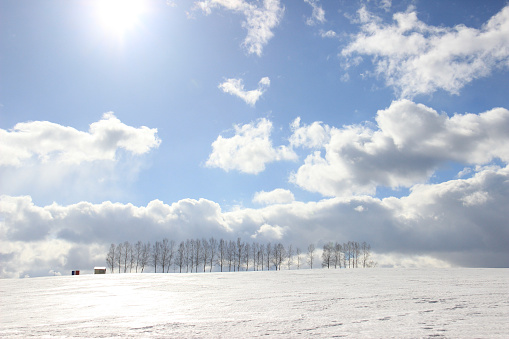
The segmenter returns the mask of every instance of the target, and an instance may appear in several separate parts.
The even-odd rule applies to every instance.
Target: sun
[[[140,25],[142,15],[146,9],[146,0],[98,0],[96,8],[100,23],[104,26],[104,29],[112,33],[122,35],[128,31]]]

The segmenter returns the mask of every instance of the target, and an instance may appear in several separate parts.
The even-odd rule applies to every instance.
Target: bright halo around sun
[[[97,0],[97,11],[99,19],[105,30],[109,31],[111,33],[122,36],[128,31],[133,29],[141,24],[141,16],[146,10],[146,0]]]

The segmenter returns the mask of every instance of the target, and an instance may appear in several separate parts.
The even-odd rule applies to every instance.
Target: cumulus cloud
[[[72,196],[82,199],[98,199],[120,197],[127,184],[135,180],[140,170],[146,167],[146,154],[158,147],[161,142],[155,128],[127,126],[111,113],[105,113],[101,120],[91,124],[88,131],[80,131],[74,128],[45,121],[36,121],[16,124],[12,130],[0,130],[0,185],[4,194],[24,194],[28,192],[39,200],[66,200]]]
[[[337,33],[335,31],[331,30],[326,31],[322,30],[320,30],[320,36],[323,38],[333,38],[337,37]]]
[[[486,76],[498,69],[509,69],[509,6],[506,6],[479,29],[458,25],[452,28],[431,26],[419,20],[415,11],[402,12],[394,14],[393,23],[385,24],[377,17],[368,12],[364,6],[358,11],[361,30],[341,52],[346,61],[345,65],[351,63],[349,59],[364,55],[369,57],[374,61],[376,75],[384,77],[387,85],[393,87],[403,97],[411,98],[419,94],[429,94],[441,89],[457,95],[462,87],[475,79]]]
[[[331,128],[321,122],[314,122],[310,125],[301,126],[301,121],[300,117],[294,120],[290,126],[293,133],[289,139],[291,147],[319,148],[329,142],[330,138]]]
[[[283,238],[285,231],[289,227],[282,227],[277,225],[273,226],[268,224],[264,224],[256,231],[257,232],[250,237],[254,239],[265,241],[271,241],[280,240]]]
[[[389,11],[392,5],[392,0],[379,0],[378,3],[379,7],[383,9],[387,12]]]
[[[312,8],[312,15],[306,20],[306,24],[311,26],[316,24],[319,23],[323,23],[326,21],[325,16],[325,12],[322,7],[319,3],[319,0],[304,0],[304,2],[308,3]]]
[[[147,153],[153,148],[157,148],[161,141],[157,136],[157,129],[151,129],[144,126],[137,128],[125,125],[111,112],[104,114],[101,120],[91,124],[88,132],[79,131],[73,128],[45,121],[35,121],[16,124],[13,129],[9,130],[0,129],[0,152],[2,156],[0,160],[0,166],[21,166],[26,161],[33,157],[44,163],[52,161],[59,163],[79,164],[99,160],[114,160],[118,150],[122,149],[136,155]]]
[[[276,189],[269,192],[261,191],[254,194],[253,202],[260,204],[267,204],[265,205],[274,204],[289,203],[295,200],[295,198],[292,192],[288,190],[282,189]]]
[[[269,77],[264,77],[259,81],[257,89],[248,91],[244,90],[244,85],[242,79],[238,79],[232,78],[227,80],[219,85],[219,87],[223,92],[231,94],[236,96],[240,98],[248,104],[254,106],[260,97],[263,95],[270,85],[270,81]]]
[[[274,35],[273,29],[279,25],[284,13],[284,9],[279,0],[264,0],[262,4],[240,0],[207,0],[195,2],[195,9],[200,9],[208,16],[214,8],[220,7],[234,12],[241,13],[245,16],[245,21],[241,24],[247,31],[247,35],[243,43],[249,54],[254,54],[261,56],[263,48]]]
[[[0,257],[1,277],[16,277],[46,275],[49,269],[68,272],[73,269],[88,269],[104,265],[104,254],[110,243],[143,241],[159,241],[165,237],[173,237],[177,239],[184,239],[199,236],[228,236],[232,231],[226,222],[218,204],[205,199],[185,199],[170,205],[157,200],[152,201],[146,206],[137,207],[130,204],[104,202],[100,204],[85,202],[64,206],[54,203],[44,207],[36,206],[29,195],[16,197],[1,195],[0,200],[0,213],[3,217],[0,221]]]
[[[389,108],[377,112],[376,120],[378,124],[377,130],[361,125],[351,125],[340,128],[330,127],[318,122],[308,126],[301,126],[298,120],[292,126],[294,133],[290,139],[291,145],[315,148],[315,151],[306,158],[303,165],[291,176],[291,181],[305,189],[328,196],[347,196],[353,194],[374,194],[378,186],[395,187],[409,187],[420,182],[425,182],[440,165],[450,161],[479,165],[486,164],[495,159],[499,159],[505,162],[509,162],[509,151],[506,146],[509,142],[509,110],[502,108],[496,108],[480,114],[466,114],[449,117],[430,108],[404,99],[393,102]]]
[[[227,138],[220,136],[212,143],[212,152],[207,160],[206,165],[210,167],[217,167],[226,171],[235,170],[246,173],[253,174],[257,174],[265,170],[265,165],[271,162],[283,160],[295,160],[297,157],[293,150],[285,146],[273,147],[270,137],[272,129],[272,124],[269,120],[262,118],[255,122],[243,125],[234,125],[235,134],[232,138]]]
[[[15,277],[47,275],[49,271],[68,272],[73,269],[90,269],[95,265],[104,265],[104,257],[110,243],[145,241],[159,241],[165,237],[176,241],[213,236],[230,240],[240,237],[245,241],[279,241],[303,249],[313,242],[318,248],[330,240],[343,241],[357,239],[370,243],[380,266],[445,266],[449,265],[499,267],[508,266],[509,250],[505,241],[509,238],[507,206],[509,202],[509,168],[485,167],[468,179],[457,179],[438,184],[424,184],[413,186],[409,195],[401,198],[390,197],[382,200],[367,196],[339,197],[306,203],[297,201],[271,205],[258,209],[242,209],[226,212],[215,202],[204,199],[185,199],[169,205],[157,199],[144,206],[106,202],[99,204],[83,202],[66,206],[55,204],[42,207],[35,205],[29,196],[0,196],[0,264],[2,277]]]

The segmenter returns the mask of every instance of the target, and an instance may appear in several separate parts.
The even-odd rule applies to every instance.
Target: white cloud
[[[39,201],[66,201],[77,199],[106,199],[121,198],[129,184],[135,180],[140,170],[147,166],[146,154],[158,147],[161,142],[157,135],[157,130],[146,127],[132,127],[124,124],[111,113],[105,113],[100,121],[91,124],[88,131],[80,131],[73,128],[45,121],[19,123],[11,130],[0,129],[0,185],[4,194],[16,195],[29,193]]]
[[[472,168],[468,167],[465,167],[464,169],[457,174],[457,178],[461,178],[466,176],[470,174],[472,172]]]
[[[205,14],[209,15],[214,8],[221,7],[231,11],[241,13],[245,16],[245,20],[241,25],[247,29],[247,35],[242,44],[247,48],[248,53],[261,56],[263,48],[274,35],[272,31],[279,24],[284,12],[284,7],[281,6],[279,0],[264,0],[262,5],[258,5],[252,2],[248,2],[244,0],[207,0],[195,2],[195,9],[201,9]]]
[[[502,108],[496,108],[485,113],[448,116],[438,113],[429,107],[406,100],[394,101],[388,109],[378,111],[376,119],[379,129],[375,130],[361,125],[345,126],[339,129],[318,123],[302,127],[298,123],[294,123],[294,134],[290,139],[292,145],[317,148],[323,147],[325,155],[319,149],[307,157],[304,163],[291,177],[291,181],[308,190],[328,196],[347,196],[353,194],[374,194],[377,186],[398,187],[409,187],[417,183],[426,181],[439,165],[451,161],[467,164],[486,164],[495,159],[499,159],[505,162],[509,162],[509,150],[506,146],[509,142],[509,110]]]
[[[254,237],[258,241],[279,241],[304,249],[312,242],[319,248],[324,242],[354,240],[365,241],[370,244],[380,266],[441,266],[452,265],[497,267],[509,265],[509,249],[506,241],[509,237],[507,207],[509,203],[509,167],[501,168],[489,167],[477,172],[472,178],[453,180],[439,184],[415,185],[407,197],[379,199],[366,196],[327,199],[317,202],[306,203],[295,201],[285,204],[275,204],[259,209],[239,209],[224,213],[217,203],[204,199],[186,199],[169,205],[155,199],[146,206],[106,202],[99,204],[83,202],[66,206],[54,204],[43,207],[36,206],[28,196],[14,197],[2,195],[0,200],[0,264],[2,277],[16,277],[46,275],[50,269],[56,272],[67,272],[71,270],[91,268],[95,265],[104,265],[104,257],[110,243],[162,240],[165,236],[176,241],[213,236],[217,238],[234,239],[241,237],[245,242]]]
[[[119,149],[123,149],[135,155],[147,153],[153,148],[157,148],[161,142],[157,135],[157,129],[151,129],[144,126],[137,128],[125,125],[111,112],[104,114],[100,121],[92,123],[88,132],[79,131],[73,128],[45,121],[35,121],[16,124],[11,131],[0,129],[0,152],[2,156],[0,160],[0,166],[21,166],[26,161],[35,156],[41,163],[53,162],[60,163],[77,164],[99,160],[115,160],[116,153]]]
[[[323,147],[327,143],[329,142],[331,129],[329,126],[325,125],[321,122],[314,122],[310,125],[305,125],[301,127],[301,120],[299,116],[292,122],[291,127],[293,133],[289,140],[292,147],[319,148]]]
[[[26,273],[31,276],[46,275],[49,269],[67,272],[74,269],[85,269],[104,265],[104,254],[110,243],[118,243],[127,240],[131,242],[160,240],[165,237],[184,240],[193,237],[228,236],[231,230],[226,222],[218,204],[205,199],[185,199],[171,205],[165,204],[158,200],[151,201],[147,206],[138,207],[128,204],[105,202],[98,204],[83,202],[66,206],[54,204],[43,207],[35,206],[30,196],[13,197],[2,195],[0,199],[0,213],[3,217],[0,221],[0,277],[23,277]]]
[[[261,191],[254,194],[253,202],[260,204],[267,204],[265,205],[274,204],[281,204],[293,202],[295,198],[292,192],[288,190],[282,189],[276,189],[269,192]]]
[[[379,7],[383,9],[387,12],[389,11],[392,5],[392,0],[380,0],[379,3]]]
[[[335,31],[331,30],[326,31],[320,30],[320,36],[323,38],[333,38],[337,37],[337,33]]]
[[[285,232],[288,227],[281,227],[277,225],[273,226],[268,224],[263,224],[256,232],[256,233],[251,236],[252,239],[256,239],[260,241],[268,241],[268,242],[276,240],[281,240],[283,237]]]
[[[467,195],[462,198],[463,204],[466,206],[482,205],[489,201],[490,197],[488,192],[474,192],[473,194]]]
[[[412,97],[419,94],[429,94],[441,89],[457,95],[461,88],[475,79],[486,76],[498,69],[509,69],[509,6],[506,6],[479,29],[470,28],[463,25],[458,25],[451,28],[431,26],[419,20],[415,11],[393,14],[394,23],[388,24],[381,23],[381,19],[370,14],[364,7],[359,10],[359,20],[362,25],[361,30],[341,53],[347,59],[361,55],[371,56],[375,66],[375,74],[383,76],[387,85],[395,88],[402,97]]]
[[[323,23],[326,21],[325,16],[325,12],[322,7],[319,3],[319,0],[304,0],[304,2],[308,3],[312,8],[312,15],[306,20],[306,24],[311,26],[316,24],[319,23]]]
[[[269,77],[263,77],[258,83],[258,89],[248,91],[244,90],[244,85],[242,79],[234,79],[236,78],[228,79],[222,83],[218,86],[223,92],[231,94],[236,96],[240,98],[248,104],[254,106],[260,97],[263,95],[270,85],[270,81]]]
[[[272,129],[272,124],[268,119],[259,119],[257,123],[252,123],[241,126],[234,125],[235,135],[230,138],[226,138],[219,136],[212,144],[213,149],[206,163],[207,166],[220,168],[226,171],[235,170],[251,174],[257,174],[265,170],[265,165],[271,162],[283,160],[295,160],[297,156],[292,150],[284,146],[274,148],[271,141],[270,136]]]

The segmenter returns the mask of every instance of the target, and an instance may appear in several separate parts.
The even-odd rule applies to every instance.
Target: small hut
[[[106,267],[94,267],[94,274],[106,274]]]

